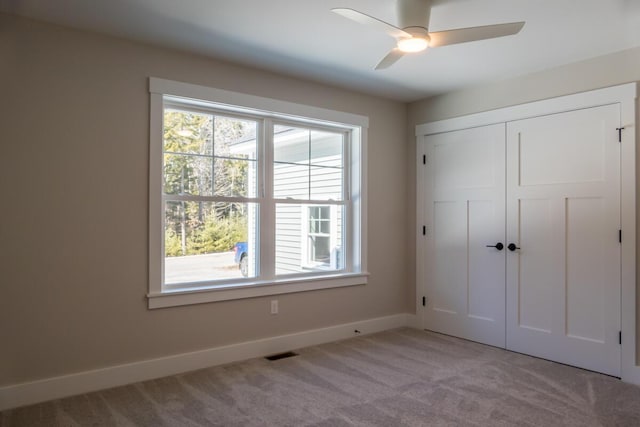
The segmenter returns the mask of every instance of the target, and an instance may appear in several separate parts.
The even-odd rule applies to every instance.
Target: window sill
[[[172,290],[166,290],[161,293],[148,294],[148,308],[151,309],[231,300],[300,292],[359,285],[367,284],[368,273],[354,273],[350,274],[329,275],[303,278],[283,279],[267,282],[253,282],[240,285],[220,287],[206,287]]]

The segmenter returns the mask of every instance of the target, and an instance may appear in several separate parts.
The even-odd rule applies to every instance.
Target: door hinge
[[[422,298],[422,305],[425,306],[426,306],[426,298],[424,295]]]
[[[622,232],[620,228],[619,233],[619,243],[623,242],[622,241]]]
[[[622,138],[621,134],[623,129],[624,131],[625,127],[620,127],[615,129],[618,131],[618,139],[620,143],[622,142]]]
[[[619,331],[619,343],[621,346],[622,342],[622,338],[621,331]]]
[[[426,164],[426,155],[423,155],[423,164],[427,165]]]
[[[426,236],[426,226],[423,226],[422,228],[422,232],[423,236]]]

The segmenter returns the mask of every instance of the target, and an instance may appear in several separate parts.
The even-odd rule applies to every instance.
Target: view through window
[[[237,247],[241,247],[245,257],[244,263],[246,276],[255,276],[254,260],[257,253],[255,245],[255,232],[257,204],[250,202],[256,191],[256,131],[258,124],[254,121],[186,110],[170,107],[165,109],[163,140],[163,185],[165,205],[164,223],[165,227],[164,245],[165,251],[165,284],[206,281],[243,277],[239,267],[242,260],[236,259]]]
[[[349,131],[315,125],[279,122],[271,119],[191,107],[175,102],[167,102],[164,107],[163,126],[164,274],[163,282],[165,286],[205,283],[234,283],[345,270],[346,217],[349,213],[345,150],[348,146]],[[270,226],[276,236],[263,231]]]

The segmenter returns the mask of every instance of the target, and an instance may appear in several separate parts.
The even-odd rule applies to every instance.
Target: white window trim
[[[157,308],[237,299],[367,284],[367,250],[366,171],[367,158],[366,154],[368,117],[267,98],[151,77],[149,81],[150,103],[149,259],[149,277],[148,308]],[[250,110],[264,117],[281,119],[291,118],[298,122],[315,123],[321,122],[329,126],[353,128],[354,138],[360,144],[353,144],[349,159],[348,180],[356,185],[350,186],[353,191],[348,196],[352,214],[345,219],[347,229],[351,234],[347,241],[356,247],[347,248],[353,255],[345,266],[347,273],[327,273],[294,275],[270,280],[246,281],[213,286],[209,285],[200,287],[196,284],[188,289],[170,290],[163,287],[164,267],[163,254],[162,182],[163,99],[168,96],[191,99],[190,104],[195,106],[216,103],[216,108],[231,112],[246,112]],[[359,218],[360,227],[353,227],[352,218]],[[264,251],[260,251],[261,262],[264,261]],[[357,265],[351,265],[351,260],[358,261]]]

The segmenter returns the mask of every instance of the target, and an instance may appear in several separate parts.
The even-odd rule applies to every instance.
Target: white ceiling
[[[348,20],[329,11],[335,7],[354,8],[395,25],[395,0],[39,0],[0,0],[0,11],[69,26],[185,50],[291,75],[350,88],[404,101],[410,101],[465,87],[517,76],[574,62],[640,45],[640,0],[433,0],[430,31],[517,21],[527,21],[520,34],[510,37],[443,47],[403,58],[390,69],[377,71],[372,69],[396,43],[385,34]]]

